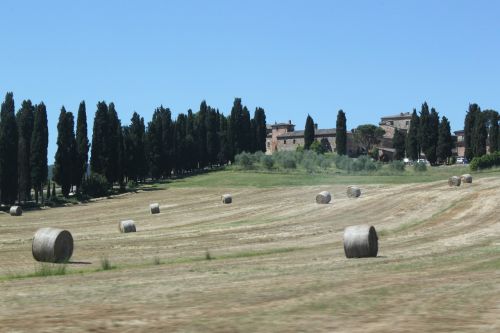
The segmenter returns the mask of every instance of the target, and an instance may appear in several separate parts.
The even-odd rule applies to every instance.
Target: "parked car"
[[[430,165],[430,162],[428,160],[424,159],[419,159],[418,158],[417,163],[424,163],[426,165]]]
[[[464,157],[458,157],[456,161],[456,164],[468,164],[468,160]]]

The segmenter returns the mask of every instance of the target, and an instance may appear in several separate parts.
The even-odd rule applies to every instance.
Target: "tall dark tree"
[[[198,160],[199,160],[196,156],[197,150],[195,138],[196,138],[195,131],[195,117],[191,109],[189,109],[186,120],[185,144],[186,168],[189,170],[197,169],[198,165]]]
[[[335,137],[336,145],[336,150],[338,155],[346,155],[347,151],[347,133],[346,116],[343,110],[339,110],[337,115],[336,128],[336,139]]]
[[[135,181],[144,180],[148,172],[145,144],[145,131],[144,118],[140,117],[135,111],[131,119],[131,124],[128,129],[129,139],[131,143],[129,164],[127,166],[130,178]]]
[[[430,113],[429,108],[426,102],[424,102],[421,107],[420,116],[420,120],[418,137],[420,149],[419,153],[423,153],[427,152],[431,150],[431,134],[432,130],[430,126]]]
[[[36,110],[34,114],[34,124],[31,142],[31,154],[30,158],[31,180],[34,190],[36,203],[40,194],[43,202],[43,186],[47,180],[48,176],[48,162],[47,158],[48,140],[49,133],[48,132],[47,115],[46,108],[43,102],[36,106]],[[47,193],[50,194],[50,184]]]
[[[12,92],[6,93],[5,101],[1,104],[0,121],[0,201],[6,204],[11,204],[15,202],[18,191],[17,161],[18,149],[18,133],[15,114],[15,106]]]
[[[437,159],[440,163],[444,163],[448,158],[452,156],[453,142],[451,133],[450,124],[447,118],[443,116],[440,123],[439,127],[438,142],[436,151]]]
[[[108,134],[109,130],[108,121],[108,106],[104,101],[97,104],[97,110],[95,114],[94,120],[90,160],[91,172],[98,173],[104,175],[106,174],[106,169],[108,165]]]
[[[404,131],[399,130],[395,128],[393,139],[393,147],[395,150],[394,159],[397,160],[401,160],[405,157],[406,143],[406,136]]]
[[[251,122],[250,113],[246,106],[244,106],[242,111],[241,118],[241,125],[240,129],[241,141],[241,145],[240,147],[241,151],[251,152],[252,148],[252,142],[251,144],[252,139]]]
[[[79,106],[77,118],[76,133],[76,153],[74,175],[74,181],[78,192],[80,188],[82,182],[87,171],[88,161],[89,142],[88,138],[87,123],[86,106],[84,101],[82,101]]]
[[[474,145],[477,140],[474,140],[474,131],[476,120],[481,112],[480,107],[476,104],[470,104],[468,110],[466,114],[464,125],[464,136],[465,156],[469,161],[475,156],[474,153],[475,150]]]
[[[485,155],[486,153],[487,134],[488,134],[486,126],[486,119],[485,115],[480,111],[476,116],[474,123],[474,127],[472,133],[472,152],[474,157],[479,157]]]
[[[174,166],[176,174],[180,174],[188,169],[188,159],[186,143],[187,117],[185,114],[181,113],[177,116],[174,126]]]
[[[217,156],[219,149],[219,142],[217,132],[218,127],[217,118],[217,113],[214,108],[208,107],[205,123],[206,135],[206,142],[207,146],[206,149],[208,161],[211,166],[217,162]]]
[[[73,178],[72,173],[76,152],[75,147],[76,143],[74,131],[74,118],[72,112],[67,112],[63,105],[61,110],[57,127],[58,128],[57,147],[55,158],[53,173],[53,179],[60,185],[63,196],[68,197],[70,192]]]
[[[121,132],[121,122],[115,109],[115,105],[111,102],[108,108],[108,124],[106,145],[107,165],[105,168],[105,175],[109,183],[114,183],[119,181],[122,173],[120,162],[120,158]]]
[[[499,124],[500,118],[498,112],[494,110],[486,110],[482,112],[484,112],[486,116],[487,122],[486,124],[488,129],[488,133],[489,153],[493,153],[499,150]]]
[[[208,107],[206,101],[202,101],[200,105],[200,109],[195,118],[195,137],[196,143],[198,150],[198,159],[199,167],[205,167],[208,163],[207,140],[207,131],[206,124],[208,111]]]
[[[308,150],[315,139],[315,129],[314,122],[311,116],[309,114],[306,119],[304,134],[304,149]]]
[[[31,187],[31,167],[30,163],[31,139],[33,131],[34,121],[34,107],[30,100],[23,100],[21,109],[17,113],[16,118],[18,129],[18,197],[19,201],[25,201],[30,199]]]
[[[244,145],[244,139],[241,130],[242,126],[243,108],[240,98],[235,98],[231,111],[228,124],[228,142],[231,143],[230,148],[228,152],[228,158],[230,161],[234,161],[234,156],[242,152],[242,148]]]
[[[437,159],[436,151],[438,143],[439,129],[439,116],[435,109],[432,108],[428,118],[427,130],[428,132],[428,146],[426,150],[424,150],[424,154],[425,154],[428,161],[433,165],[436,163]]]
[[[218,133],[220,145],[220,150],[218,154],[218,163],[222,165],[227,163],[229,154],[231,150],[231,144],[229,141],[229,135],[228,131],[229,123],[228,117],[225,117],[222,113],[219,116],[219,128]]]
[[[166,175],[165,167],[168,160],[168,149],[165,149],[168,144],[169,129],[164,129],[164,126],[167,127],[171,125],[165,121],[167,116],[167,110],[162,105],[154,111],[151,122],[148,123],[147,134],[149,146],[149,151],[148,149],[151,176],[156,179]],[[168,117],[170,117],[170,112],[168,109]]]
[[[414,108],[412,115],[410,123],[410,127],[407,134],[406,141],[406,153],[408,158],[412,160],[418,160],[420,151],[419,140],[419,131],[420,119],[415,109]]]
[[[265,110],[261,107],[257,107],[254,113],[253,119],[255,124],[255,150],[265,152],[266,150],[266,144],[267,130]]]

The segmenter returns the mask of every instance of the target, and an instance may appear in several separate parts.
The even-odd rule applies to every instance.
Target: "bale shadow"
[[[92,264],[92,262],[80,261],[68,261],[67,264],[74,265],[88,265]]]

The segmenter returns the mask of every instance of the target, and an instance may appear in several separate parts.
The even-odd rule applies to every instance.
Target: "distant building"
[[[290,121],[287,123],[276,123],[267,127],[266,154],[271,154],[277,151],[295,151],[298,146],[304,146],[304,130],[295,131],[295,125]],[[315,123],[315,139],[323,145],[327,151],[336,152],[336,145],[335,141],[336,135],[336,128],[324,129],[318,129]],[[347,134],[347,149],[349,156],[356,152],[355,151],[353,141],[352,132],[348,131]]]
[[[381,121],[379,123],[380,127],[386,131],[381,141],[377,146],[379,153],[379,158],[383,160],[392,160],[396,151],[393,147],[393,139],[395,130],[402,131],[406,134],[410,128],[412,115],[410,112],[406,112],[395,115],[381,117]]]
[[[454,132],[456,139],[456,144],[454,150],[453,148],[453,153],[460,157],[464,157],[465,155],[465,147],[464,136],[465,132],[464,130],[460,130]]]

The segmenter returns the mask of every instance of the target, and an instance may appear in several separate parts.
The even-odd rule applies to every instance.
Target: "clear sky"
[[[500,109],[500,1],[375,1],[259,1],[190,1],[8,1],[2,2],[0,18],[0,95],[13,90],[17,109],[25,98],[37,103],[44,101],[48,108],[50,140],[48,161],[52,163],[56,148],[56,124],[61,105],[76,113],[80,100],[86,100],[90,131],[97,101],[114,102],[122,122],[128,124],[133,112],[137,111],[149,122],[154,108],[162,104],[170,108],[175,116],[190,108],[196,111],[203,99],[226,114],[230,112],[234,97],[241,97],[252,113],[256,106],[265,108],[268,122],[291,120],[302,129],[308,112],[322,128],[335,127],[337,110],[342,109],[346,112],[349,129],[364,123],[378,123],[381,116],[411,111],[425,101],[451,120],[453,130],[460,129],[469,103],[478,103],[482,109]]]

